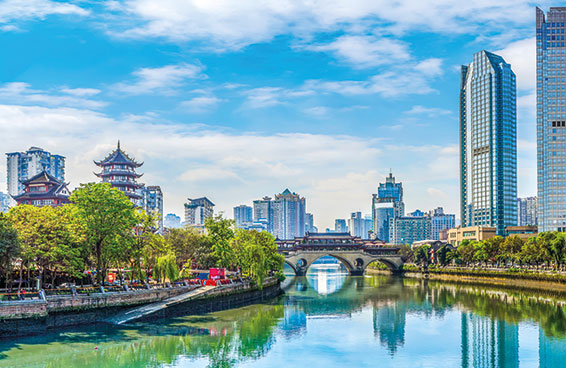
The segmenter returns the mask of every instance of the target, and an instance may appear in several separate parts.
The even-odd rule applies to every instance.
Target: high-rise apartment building
[[[234,216],[235,223],[237,227],[241,228],[253,222],[253,211],[252,207],[245,205],[241,205],[233,208]]]
[[[306,213],[305,216],[305,232],[316,232],[316,228],[314,225],[314,217],[312,213]]]
[[[363,217],[361,212],[353,212],[348,220],[348,228],[350,235],[357,236],[363,239],[369,239],[369,234],[371,230],[372,218]]]
[[[23,182],[31,178],[44,171],[61,182],[65,182],[65,157],[58,155],[52,154],[38,147],[32,147],[25,152],[19,152],[7,153],[7,180],[8,194],[15,196],[23,193],[24,189]]]
[[[210,217],[214,216],[214,204],[209,199],[205,197],[200,197],[202,198],[192,199],[188,198],[188,202],[184,204],[185,210],[185,225],[193,227],[204,227],[205,220]]]
[[[431,239],[431,217],[420,212],[414,213],[407,216],[392,217],[389,221],[389,243],[398,245],[407,244],[411,244],[418,241]]]
[[[474,54],[472,64],[462,66],[460,97],[460,168],[461,190],[461,212],[462,226],[480,226],[495,227],[498,235],[504,235],[506,226],[516,226],[517,218],[516,194],[517,190],[516,106],[516,79],[510,65],[501,57],[485,50]]]
[[[271,204],[272,218],[272,234],[279,239],[292,239],[295,237],[299,237],[304,236],[305,230],[305,224],[306,202],[305,198],[286,189],[280,194],[276,194]]]
[[[378,194],[373,194],[372,201],[372,210],[373,236],[385,242],[389,242],[390,228],[389,230],[390,219],[404,215],[404,208],[402,183],[396,181],[391,172],[384,183],[380,183],[378,189]]]
[[[537,110],[537,180],[538,202],[538,224],[539,232],[548,231],[566,231],[566,72],[565,38],[566,22],[566,7],[551,7],[550,11],[546,13],[537,7],[536,12]]]
[[[271,197],[266,196],[261,199],[253,201],[253,218],[254,222],[263,222],[268,224],[268,231],[272,232],[271,231],[272,215],[272,209],[271,207],[272,201]]]
[[[143,196],[143,206],[142,206],[147,213],[153,215],[156,219],[157,231],[161,234],[163,234],[164,223],[163,222],[163,194],[160,186],[149,186],[141,188],[141,192]]]
[[[528,197],[524,198],[517,198],[518,226],[538,226],[537,215],[537,197]]]

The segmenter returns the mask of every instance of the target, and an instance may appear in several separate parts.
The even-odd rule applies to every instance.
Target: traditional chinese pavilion
[[[137,174],[136,169],[143,165],[143,162],[138,164],[134,159],[129,157],[120,147],[120,143],[118,140],[117,148],[112,152],[102,161],[93,162],[103,170],[99,173],[95,173],[95,175],[102,179],[102,182],[107,182],[124,193],[135,205],[139,205],[143,196],[137,191],[143,186],[137,183],[137,179],[141,177],[144,174]]]
[[[57,206],[65,203],[69,203],[70,192],[67,186],[67,184],[59,180],[45,171],[42,172],[22,182],[24,186],[24,193],[12,197],[15,199],[18,205],[25,204],[41,207],[46,206]]]

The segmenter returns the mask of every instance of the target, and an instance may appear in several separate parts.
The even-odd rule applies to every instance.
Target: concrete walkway
[[[186,293],[157,302],[139,307],[125,312],[122,312],[106,320],[106,322],[119,325],[127,323],[138,319],[174,305],[202,295],[215,288],[215,286],[205,286],[190,291]]]

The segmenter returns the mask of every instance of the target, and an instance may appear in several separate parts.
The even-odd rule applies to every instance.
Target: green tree
[[[156,228],[156,218],[152,215],[139,208],[136,213],[137,220],[137,224],[134,229],[133,233],[133,237],[129,247],[126,253],[126,257],[130,264],[132,279],[136,279],[141,280],[145,278],[145,275],[142,269],[142,263],[144,259],[144,253],[151,245],[155,244],[154,239],[156,237],[160,237],[160,235],[155,234]]]
[[[176,259],[175,255],[173,253],[169,253],[169,254],[159,257],[153,271],[154,278],[158,278],[163,281],[168,280],[172,282],[176,281],[179,276],[179,270]]]
[[[415,263],[422,265],[426,269],[430,263],[431,259],[430,245],[426,244],[423,245],[415,248],[414,251],[414,255]]]
[[[470,242],[469,240],[465,240],[460,243],[460,245],[456,248],[456,252],[459,258],[466,266],[473,262],[474,258],[475,251],[475,247],[474,242]]]
[[[229,267],[233,265],[234,255],[230,242],[234,237],[234,232],[233,228],[234,224],[234,220],[228,219],[224,219],[221,214],[216,216],[205,219],[205,227],[207,231],[207,235],[211,242],[213,254],[218,258],[218,264],[222,267]]]
[[[5,279],[6,286],[7,288],[10,281],[13,269],[13,264],[20,254],[20,246],[17,232],[10,221],[7,215],[0,213],[0,271],[6,275]]]
[[[283,268],[284,257],[277,252],[277,246],[275,242],[275,238],[270,234],[264,231],[260,232],[249,230],[238,229],[235,236],[231,242],[231,246],[234,257],[234,261],[240,268],[243,275],[252,277],[260,289],[263,287],[263,281],[268,275],[270,271],[280,272]]]
[[[514,263],[516,262],[520,262],[520,253],[524,243],[524,241],[516,235],[506,237],[502,245],[499,254],[499,259],[505,263],[510,261]]]
[[[103,283],[107,268],[115,259],[120,252],[123,240],[131,235],[132,231],[138,220],[133,205],[126,195],[108,183],[90,183],[83,184],[73,192],[70,198],[71,202],[75,204],[77,209],[77,214],[83,222],[86,234],[86,241],[94,256],[94,262],[96,269],[98,283]]]

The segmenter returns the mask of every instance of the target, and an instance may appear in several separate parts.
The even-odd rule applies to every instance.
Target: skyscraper
[[[65,182],[65,157],[58,155],[52,154],[38,147],[31,147],[25,152],[19,152],[7,153],[7,178],[8,194],[15,196],[24,192],[24,188],[23,182],[44,171],[61,182]]]
[[[272,218],[272,233],[276,238],[283,239],[292,239],[296,237],[304,236],[305,230],[305,224],[306,202],[305,198],[286,189],[280,194],[276,194],[271,204]]]
[[[378,189],[378,193],[373,195],[372,202],[373,235],[382,241],[389,242],[389,229],[390,219],[404,215],[403,190],[402,183],[396,181],[391,172],[384,183],[380,183]]]
[[[252,207],[244,205],[240,205],[233,208],[234,213],[234,217],[235,223],[237,227],[242,227],[245,225],[253,222],[253,214]]]
[[[539,232],[548,231],[566,231],[566,93],[565,66],[566,60],[565,51],[566,7],[551,7],[549,12],[545,14],[538,6],[536,10],[537,84],[537,178],[538,200],[538,222]]]
[[[517,190],[516,116],[516,86],[515,75],[503,58],[487,51],[480,51],[474,55],[472,64],[462,66],[460,97],[460,168],[461,190],[461,212],[462,226],[488,226],[495,227],[498,235],[504,235],[506,226],[516,226],[517,218],[516,194]]]
[[[537,197],[527,197],[525,198],[518,198],[517,201],[518,223],[518,226],[535,226],[538,224],[537,217]]]
[[[455,214],[448,214],[444,213],[444,209],[441,206],[429,212],[429,216],[431,217],[431,229],[430,240],[440,240],[440,232],[451,229],[455,227]]]
[[[306,213],[305,216],[305,232],[316,232],[314,224],[314,217],[312,213]]]

